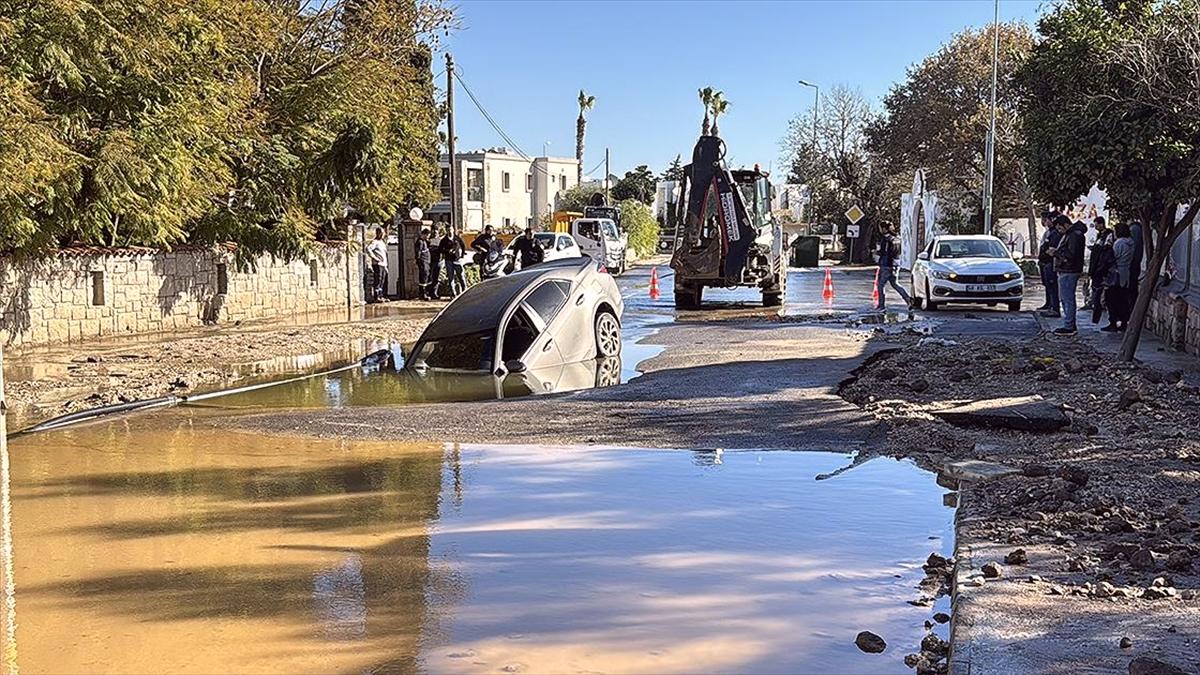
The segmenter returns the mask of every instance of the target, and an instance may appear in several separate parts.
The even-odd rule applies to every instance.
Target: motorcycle
[[[508,257],[498,241],[496,245],[492,246],[487,252],[479,251],[475,253],[474,260],[479,267],[481,280],[483,280],[505,276],[509,265]]]

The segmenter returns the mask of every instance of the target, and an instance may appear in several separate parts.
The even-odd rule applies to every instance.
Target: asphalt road
[[[627,301],[624,320],[627,338],[662,347],[661,352],[637,366],[644,374],[625,385],[563,394],[497,401],[278,412],[229,419],[222,423],[269,432],[329,437],[489,443],[596,444],[631,447],[690,448],[855,449],[878,439],[877,423],[837,396],[837,384],[880,345],[868,339],[872,331],[871,291],[874,269],[833,270],[835,294],[832,304],[822,298],[824,270],[793,270],[783,311],[763,309],[758,294],[750,290],[708,292],[704,310],[680,312],[673,307],[671,271],[664,265],[657,265],[660,298],[648,296],[653,264],[630,269],[618,282]],[[1037,323],[1030,314],[985,309],[915,314],[912,320],[946,336],[958,336],[1037,333]],[[888,317],[890,321],[910,321],[906,311]]]

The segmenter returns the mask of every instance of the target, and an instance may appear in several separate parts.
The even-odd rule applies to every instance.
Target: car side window
[[[523,300],[542,320],[546,324],[550,324],[561,310],[567,299],[570,289],[570,283],[562,280],[552,280],[544,283],[536,288]]]
[[[574,241],[571,237],[565,236],[561,236],[558,240],[557,250],[566,250],[572,248],[574,245]]]
[[[539,335],[540,331],[534,321],[529,317],[524,308],[518,308],[513,314],[504,330],[501,361],[505,362],[516,359],[521,359],[533,344]]]

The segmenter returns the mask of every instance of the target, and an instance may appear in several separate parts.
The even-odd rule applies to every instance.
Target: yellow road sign
[[[864,217],[865,214],[858,205],[854,205],[844,214],[851,224],[855,224]]]

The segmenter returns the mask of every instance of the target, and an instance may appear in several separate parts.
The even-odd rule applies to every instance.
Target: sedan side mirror
[[[504,365],[508,372],[513,373],[521,373],[526,371],[527,367],[525,363],[517,358],[512,360],[506,361]]]
[[[918,254],[917,258],[920,260],[925,261],[929,260],[930,257],[928,252],[922,252]]]

